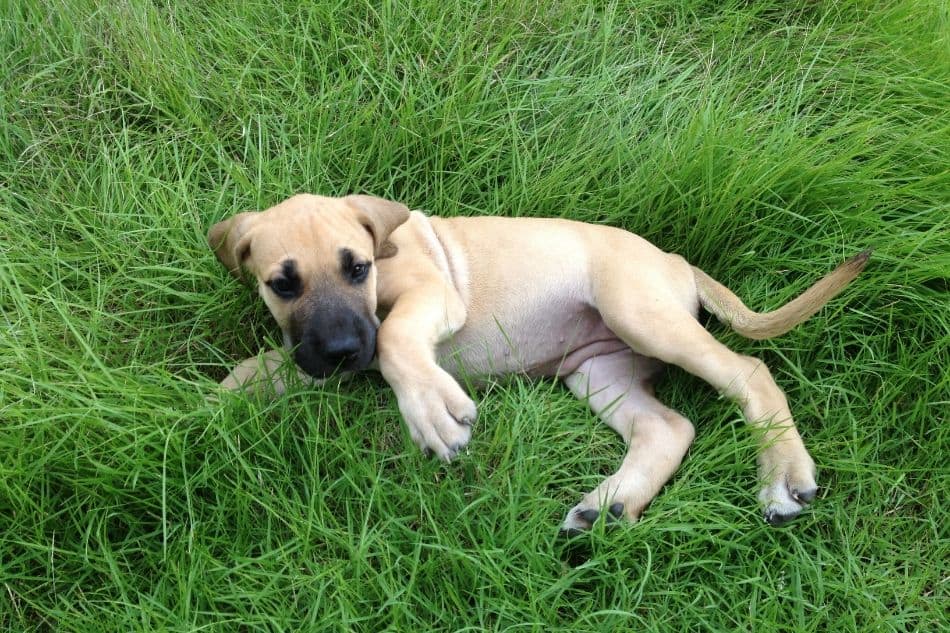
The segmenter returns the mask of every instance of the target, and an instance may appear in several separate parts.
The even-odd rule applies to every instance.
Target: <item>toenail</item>
[[[620,502],[616,502],[609,507],[608,512],[613,518],[618,519],[622,516],[624,508],[624,504]]]
[[[813,501],[817,494],[817,488],[804,491],[800,491],[794,488],[791,492],[793,498],[799,501],[807,503]]]

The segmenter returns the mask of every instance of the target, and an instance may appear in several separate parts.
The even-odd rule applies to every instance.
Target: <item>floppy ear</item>
[[[399,203],[367,195],[350,195],[343,198],[347,203],[357,210],[359,221],[373,237],[375,248],[375,259],[381,259],[394,256],[397,251],[396,246],[388,240],[391,233],[399,226],[409,219],[409,208]]]
[[[241,280],[241,266],[250,254],[250,238],[248,231],[257,212],[241,212],[230,218],[217,223],[210,228],[207,237],[207,241],[218,259],[229,271],[232,275]]]

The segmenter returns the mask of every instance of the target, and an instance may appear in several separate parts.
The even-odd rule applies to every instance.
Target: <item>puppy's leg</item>
[[[718,341],[686,310],[671,298],[653,296],[649,309],[645,310],[641,299],[616,287],[613,292],[599,294],[598,306],[608,327],[636,351],[678,366],[703,379],[739,404],[748,422],[761,433],[761,447],[758,459],[760,477],[763,484],[759,497],[763,504],[765,519],[774,526],[796,517],[816,495],[814,464],[796,428],[784,394],[774,381],[767,367],[757,359],[735,353]]]
[[[588,529],[598,516],[601,509],[605,507],[613,518],[636,519],[678,467],[694,437],[693,425],[684,417],[663,405],[654,397],[650,380],[660,365],[657,361],[635,354],[630,349],[612,354],[591,358],[564,380],[575,396],[587,400],[592,410],[622,437],[627,445],[627,452],[619,469],[584,497],[582,501],[569,511],[562,525],[564,531]]]
[[[414,442],[425,451],[431,451],[447,462],[468,444],[471,434],[471,426],[476,417],[476,406],[451,375],[438,366],[435,354],[436,346],[461,328],[466,318],[466,310],[457,292],[446,283],[434,279],[410,289],[400,295],[378,330],[377,349],[380,370],[396,394],[399,408]]]
[[[287,359],[286,355],[280,350],[271,350],[258,356],[251,357],[238,364],[220,384],[224,389],[232,391],[246,391],[256,393],[262,393],[266,391],[276,396],[283,394],[286,389],[284,364],[293,366],[299,379],[305,383],[311,383],[314,379],[297,369],[292,360]]]

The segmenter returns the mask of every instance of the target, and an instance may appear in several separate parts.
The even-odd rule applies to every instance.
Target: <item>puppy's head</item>
[[[240,213],[213,226],[208,233],[208,241],[220,262],[238,278],[255,279],[257,290],[282,330],[285,344],[291,350],[299,367],[316,378],[323,378],[336,371],[351,371],[366,368],[374,357],[378,319],[376,315],[376,277],[375,260],[394,255],[396,248],[388,239],[393,230],[409,218],[409,209],[403,205],[370,196],[356,195],[334,198],[300,194],[265,211]]]

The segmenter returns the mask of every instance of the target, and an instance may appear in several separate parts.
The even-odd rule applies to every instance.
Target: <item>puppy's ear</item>
[[[396,246],[388,240],[391,233],[399,226],[408,220],[410,211],[405,205],[384,199],[366,195],[351,195],[343,198],[349,205],[356,209],[359,221],[373,237],[375,249],[375,259],[381,259],[394,256],[397,251]]]
[[[250,249],[251,245],[249,231],[257,212],[242,212],[230,218],[217,223],[210,228],[206,239],[219,261],[238,279],[242,280],[241,266],[250,255]]]

